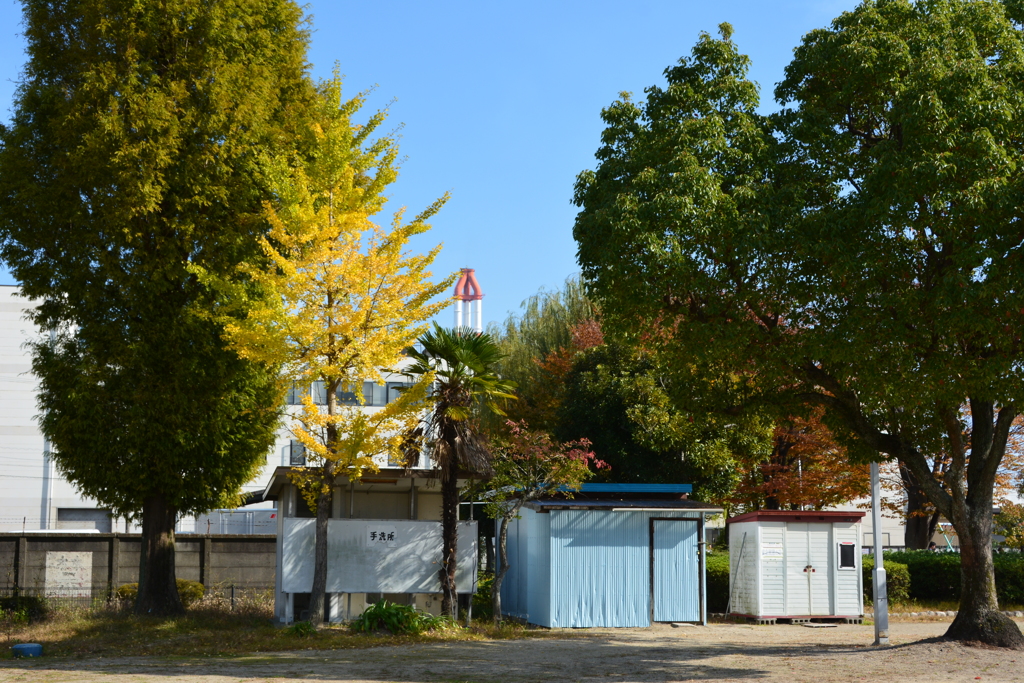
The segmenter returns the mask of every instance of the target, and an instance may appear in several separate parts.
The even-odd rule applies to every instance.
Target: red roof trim
[[[858,522],[867,514],[862,511],[790,511],[766,510],[745,513],[728,519],[727,523],[762,521],[789,521],[812,522],[822,521],[831,522]]]

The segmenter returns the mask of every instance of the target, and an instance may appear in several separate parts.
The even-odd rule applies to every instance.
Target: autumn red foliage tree
[[[831,431],[821,421],[821,410],[806,417],[796,417],[777,424],[774,430],[772,451],[766,460],[741,461],[741,479],[730,499],[732,504],[748,509],[806,509],[819,510],[867,496],[869,492],[869,464],[851,464],[845,448],[835,440]]]

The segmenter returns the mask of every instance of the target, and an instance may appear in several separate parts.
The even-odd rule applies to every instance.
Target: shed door
[[[652,578],[653,620],[664,622],[701,622],[700,564],[698,538],[698,521],[694,519],[654,519],[652,523]]]
[[[802,523],[790,522],[787,526],[786,536],[787,596],[787,614],[791,616],[816,616],[833,614],[830,584],[832,572],[831,525],[826,523]]]

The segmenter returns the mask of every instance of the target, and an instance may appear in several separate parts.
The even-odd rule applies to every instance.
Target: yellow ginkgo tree
[[[385,205],[384,189],[395,180],[397,148],[393,135],[373,136],[385,117],[379,112],[361,127],[351,121],[363,103],[362,95],[342,102],[339,76],[321,84],[314,120],[303,152],[289,168],[282,171],[277,203],[265,207],[270,230],[262,242],[268,266],[247,272],[253,281],[275,294],[241,321],[224,325],[230,344],[245,358],[283,367],[282,387],[322,384],[326,392],[326,407],[313,400],[308,391],[290,429],[305,448],[307,466],[294,469],[290,476],[316,515],[315,565],[309,615],[313,624],[323,621],[327,566],[327,526],[335,482],[358,479],[364,471],[375,471],[374,456],[400,457],[401,438],[419,421],[431,377],[423,377],[378,411],[340,402],[337,394],[362,387],[364,381],[383,383],[385,369],[397,367],[405,351],[425,329],[426,322],[450,302],[439,297],[454,278],[432,283],[429,269],[441,246],[420,254],[410,251],[409,239],[430,229],[426,221],[440,209],[446,195],[408,222],[399,210],[387,228],[371,220]]]

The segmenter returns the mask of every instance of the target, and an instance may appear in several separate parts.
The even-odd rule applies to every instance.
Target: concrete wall
[[[141,540],[138,535],[112,534],[42,534],[14,534],[0,533],[0,593],[9,594],[16,589],[31,594],[44,594],[55,586],[53,577],[47,577],[47,555],[66,555],[72,553],[90,553],[87,557],[91,562],[91,580],[85,594],[76,596],[104,599],[121,585],[137,582]],[[270,589],[275,583],[276,535],[237,535],[203,536],[181,536],[176,541],[176,574],[178,578],[201,582],[209,588],[234,586],[241,589]]]

